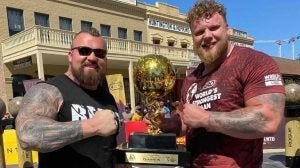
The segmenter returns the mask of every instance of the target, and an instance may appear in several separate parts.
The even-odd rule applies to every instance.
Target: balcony
[[[73,38],[74,38],[75,34],[74,32],[59,30],[37,26],[36,26],[21,32],[7,39],[2,41],[2,53],[4,64],[27,56],[33,55],[39,52],[45,54],[53,56],[53,59],[57,59],[61,55],[65,56],[69,49]],[[175,65],[183,66],[187,66],[190,60],[197,59],[192,49],[187,49],[164,46],[128,40],[119,39],[111,38],[105,38],[107,42],[108,54],[108,59],[115,60],[136,60],[145,55],[150,54],[157,54],[165,56]],[[49,62],[43,62],[48,64],[52,62],[51,61]]]

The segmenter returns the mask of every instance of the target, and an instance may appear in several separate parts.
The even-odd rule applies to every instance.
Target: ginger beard
[[[206,64],[207,65],[213,64],[217,59],[225,54],[225,55],[227,54],[228,44],[228,36],[226,36],[226,37],[222,39],[216,43],[215,42],[214,46],[210,46],[208,47],[213,47],[208,49],[202,47],[205,45],[208,45],[206,44],[202,45],[204,44],[197,45],[197,43],[194,43],[194,49],[195,53],[199,56],[200,60]],[[209,45],[211,45],[210,43]]]
[[[100,84],[101,84],[105,76],[106,70],[98,65],[94,65],[95,67],[95,69],[93,70],[85,70],[86,63],[85,65],[85,63],[81,65],[80,66],[77,70],[74,66],[71,66],[71,71],[74,76],[78,81],[81,84],[79,85],[94,86]],[[94,64],[96,64],[95,62]]]

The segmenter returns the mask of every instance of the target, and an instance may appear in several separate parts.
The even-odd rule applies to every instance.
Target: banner
[[[16,131],[13,129],[5,129],[3,135],[4,150],[5,160],[6,165],[18,165],[18,146],[17,142]],[[32,151],[33,162],[36,163],[38,162],[38,155],[36,151]]]
[[[136,5],[136,0],[116,0],[118,1],[130,4],[135,5]]]
[[[112,75],[106,75],[106,78],[108,83],[109,89],[115,100],[118,106],[119,110],[122,109],[123,106],[126,105],[125,89],[124,88],[123,75],[121,74],[114,74]]]

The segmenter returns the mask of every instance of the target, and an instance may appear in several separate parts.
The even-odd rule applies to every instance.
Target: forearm
[[[255,97],[245,102],[246,107],[229,112],[211,112],[210,111],[206,128],[211,131],[220,132],[233,137],[250,139],[259,138],[275,134],[282,119],[285,103],[285,96],[280,93],[273,93],[271,94],[266,94]]]
[[[262,106],[256,106],[252,107],[248,107],[232,111],[233,112],[211,112],[209,118],[207,127],[209,131],[220,132],[225,134],[231,136],[239,138],[248,139],[262,138],[263,137],[275,133],[274,129],[277,129],[277,125],[278,121],[274,121],[270,119],[264,115]],[[280,116],[278,116],[278,117],[280,121]]]
[[[79,140],[83,139],[82,130],[80,121],[64,122],[58,122],[51,119],[46,119],[48,118],[40,117],[42,118],[28,119],[21,128],[18,132],[19,141],[22,148],[32,150],[36,150],[40,152],[48,152],[56,150]]]

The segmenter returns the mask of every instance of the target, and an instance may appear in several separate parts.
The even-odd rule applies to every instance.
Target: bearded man
[[[182,130],[186,135],[187,150],[191,152],[191,167],[211,167],[234,168],[240,167],[245,168],[258,168],[262,166],[263,156],[262,148],[263,142],[263,137],[273,135],[276,131],[281,121],[283,115],[285,100],[283,82],[279,69],[274,60],[269,56],[261,52],[245,47],[236,46],[230,43],[228,35],[229,27],[227,23],[225,7],[214,0],[199,0],[190,10],[187,16],[187,21],[190,26],[193,40],[195,53],[199,56],[201,63],[184,81],[181,93],[181,101],[185,104],[178,111],[183,124]]]
[[[89,30],[80,32],[75,36],[68,54],[69,67],[65,74],[56,76],[45,82],[34,85],[24,96],[22,105],[16,119],[16,126],[17,134],[21,147],[26,150],[35,150],[39,152],[39,168],[69,167],[76,168],[81,168],[85,167],[92,168],[101,168],[114,167],[113,162],[112,150],[116,147],[116,136],[118,128],[117,108],[114,98],[109,92],[105,76],[107,71],[107,49],[105,41],[94,27]]]

